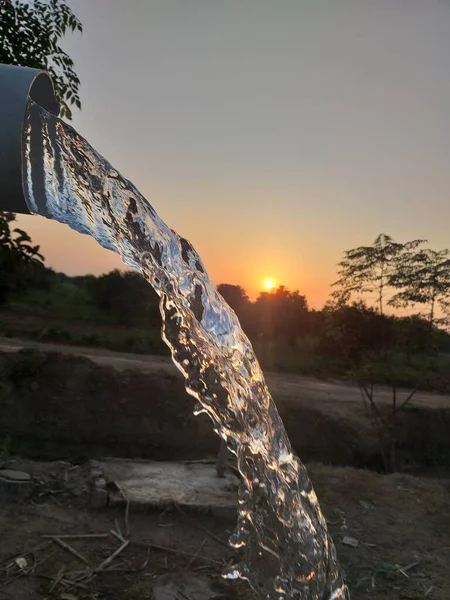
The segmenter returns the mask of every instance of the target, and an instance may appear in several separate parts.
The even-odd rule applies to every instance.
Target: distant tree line
[[[310,309],[306,296],[281,286],[270,292],[263,292],[252,302],[240,285],[220,284],[218,290],[236,314],[264,364],[270,368],[322,374],[329,372],[346,373],[358,379],[372,372],[378,381],[402,383],[402,371],[385,361],[400,361],[402,368],[415,369],[418,364],[427,365],[418,386],[428,385],[429,367],[437,357],[450,353],[450,337],[446,330],[450,300],[450,267],[449,252],[429,250],[421,239],[401,244],[381,234],[373,244],[346,251],[339,265],[336,283],[332,285],[330,298],[322,310]],[[45,266],[39,249],[22,230],[13,227],[14,215],[4,214],[0,216],[0,303],[12,305],[29,300],[61,318],[89,320],[127,327],[158,330],[161,322],[158,297],[139,273],[115,270],[99,277],[91,275],[72,277],[53,271]],[[398,316],[398,309],[407,309],[407,316]]]

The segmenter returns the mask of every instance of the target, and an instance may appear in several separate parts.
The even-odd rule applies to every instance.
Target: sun
[[[271,291],[274,287],[275,285],[273,279],[272,279],[269,278],[264,280],[264,286],[266,290]]]

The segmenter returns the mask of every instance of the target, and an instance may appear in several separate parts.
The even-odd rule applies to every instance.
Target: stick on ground
[[[73,548],[67,543],[58,537],[52,537],[53,541],[55,542],[78,559],[79,560],[83,562],[84,564],[89,565],[89,561],[76,550]]]

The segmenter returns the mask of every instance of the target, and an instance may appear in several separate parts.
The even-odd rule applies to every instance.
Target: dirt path
[[[52,351],[86,357],[98,364],[113,367],[118,370],[133,369],[149,373],[154,373],[162,370],[174,374],[179,373],[170,359],[162,356],[120,353],[97,348],[46,343],[0,337],[0,351],[12,352],[29,347],[35,348],[45,352]],[[331,380],[325,381],[299,375],[282,373],[266,373],[266,379],[272,394],[288,402],[295,402],[300,399],[313,403],[337,403],[347,402],[361,403],[361,393],[359,387],[350,383]],[[425,392],[418,392],[414,398],[414,405],[450,409],[450,395],[444,395]],[[380,386],[376,391],[378,402],[391,403],[391,390]],[[397,401],[398,405],[408,395],[409,391],[398,391]]]

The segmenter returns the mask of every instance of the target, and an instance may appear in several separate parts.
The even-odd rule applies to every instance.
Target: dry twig
[[[89,565],[89,563],[87,559],[83,556],[76,550],[67,543],[65,542],[60,538],[56,536],[52,538],[54,542],[55,542],[78,559],[84,563],[88,565]]]
[[[188,571],[197,557],[199,553],[203,548],[206,542],[206,537],[202,542],[198,549],[191,559],[190,560],[186,567],[186,568]]]
[[[42,535],[41,538],[54,540],[55,536],[56,537],[61,540],[66,539],[104,539],[108,538],[108,534],[97,534],[67,534],[61,535],[57,534],[49,535]]]
[[[191,553],[180,550],[173,548],[157,545],[151,542],[143,542],[132,540],[130,540],[130,544],[131,543],[138,546],[152,549],[153,548],[161,551],[166,552],[192,557]],[[223,566],[223,563],[214,559],[198,555],[197,559]]]
[[[113,561],[129,544],[131,542],[127,539],[123,544],[104,561],[94,570],[97,573],[101,571]]]

